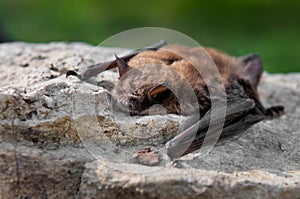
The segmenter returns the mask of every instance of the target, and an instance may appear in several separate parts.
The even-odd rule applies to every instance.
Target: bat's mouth
[[[170,113],[162,104],[158,104],[146,103],[147,104],[141,103],[134,103],[128,99],[123,98],[119,98],[117,99],[113,99],[114,103],[114,109],[117,111],[125,113],[131,116],[139,116],[158,115],[165,115],[169,113]]]
[[[128,98],[123,97],[123,98],[114,97],[113,99],[114,109],[114,110],[127,114],[131,116],[141,116],[146,115],[143,110],[140,110],[133,106],[132,105]]]
[[[140,116],[157,115],[163,115],[167,114],[166,111],[165,112],[163,108],[162,110],[164,111],[158,111],[154,110],[156,106],[157,105],[153,105],[153,107],[149,107],[149,108],[143,110],[139,110],[134,108],[130,108],[130,106],[122,104],[118,104],[115,108],[116,110],[127,114],[131,116]]]

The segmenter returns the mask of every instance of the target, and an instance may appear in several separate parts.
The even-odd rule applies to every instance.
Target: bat
[[[257,89],[263,70],[262,60],[258,54],[253,54],[240,57],[234,57],[229,55],[214,48],[202,47],[191,48],[180,45],[168,45],[165,41],[161,41],[155,44],[135,51],[121,57],[115,55],[116,59],[112,61],[100,63],[89,67],[86,71],[80,74],[72,70],[66,72],[66,77],[73,75],[84,81],[106,70],[117,68],[120,76],[118,84],[113,93],[115,99],[120,110],[126,110],[132,115],[138,115],[161,114],[170,113],[175,114],[190,115],[198,111],[201,113],[199,120],[166,143],[167,155],[172,159],[177,158],[192,152],[200,148],[203,144],[205,139],[210,140],[221,124],[222,127],[221,138],[242,132],[254,124],[263,120],[277,117],[283,114],[284,110],[284,106],[274,106],[269,108],[265,108],[260,101]],[[132,155],[137,163],[148,165],[154,165],[158,160],[156,153],[148,149],[143,149]],[[212,108],[212,99],[218,100],[225,98],[226,112],[226,117],[222,120],[217,117],[219,112],[223,107]],[[196,100],[190,100],[185,88],[190,88],[195,95]],[[218,73],[222,84],[221,86],[215,84]],[[201,75],[197,70],[194,65],[199,65],[198,69],[205,72]],[[217,67],[217,71],[210,71],[212,64]],[[213,97],[210,93],[213,89],[217,95]],[[208,128],[212,128],[212,133],[207,134]],[[224,89],[225,95],[218,91]],[[181,102],[178,96],[182,96]],[[211,117],[215,119],[211,123]],[[185,87],[184,84],[189,86]]]

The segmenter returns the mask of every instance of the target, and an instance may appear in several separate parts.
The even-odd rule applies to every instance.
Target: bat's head
[[[158,64],[147,64],[149,65],[144,65],[137,68],[131,67],[120,77],[119,81],[114,90],[113,95],[116,101],[118,106],[122,109],[128,111],[132,115],[142,115],[161,114],[172,113],[181,114],[181,110],[174,90],[170,89],[166,77],[168,77],[167,71],[163,71],[162,66]]]
[[[120,76],[119,81],[114,90],[113,95],[119,107],[133,115],[164,114],[168,113],[181,114],[191,114],[196,110],[198,110],[198,96],[203,96],[203,98],[207,98],[206,93],[202,79],[192,66],[191,68],[189,63],[177,53],[169,49],[160,49],[155,51],[147,51],[140,53],[134,57],[127,63],[117,57],[117,59]],[[201,104],[205,105],[206,101]]]

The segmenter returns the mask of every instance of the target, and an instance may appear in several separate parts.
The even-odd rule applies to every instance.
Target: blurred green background
[[[198,41],[201,45],[215,47],[234,55],[241,55],[256,52],[262,56],[266,70],[271,73],[300,71],[299,57],[300,49],[300,1],[260,0],[246,0],[212,1],[182,0],[164,1],[158,0],[144,1],[140,0],[128,1],[112,1],[78,0],[69,1],[53,0],[0,0],[0,29],[12,40],[32,42],[67,41],[84,41],[96,45],[112,35],[128,29],[147,26],[155,26],[173,29],[188,35]]]

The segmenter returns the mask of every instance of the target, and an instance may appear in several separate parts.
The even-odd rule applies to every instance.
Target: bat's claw
[[[70,76],[74,76],[78,77],[79,76],[78,73],[74,72],[76,71],[70,70],[66,72],[66,78],[68,78]]]
[[[266,115],[269,119],[276,118],[280,117],[284,112],[284,107],[282,106],[275,106],[271,107],[266,110]]]

